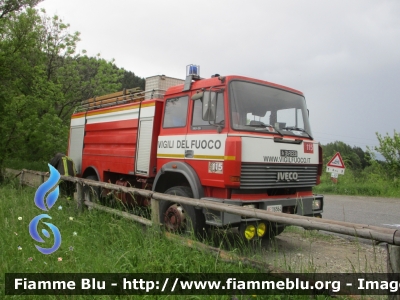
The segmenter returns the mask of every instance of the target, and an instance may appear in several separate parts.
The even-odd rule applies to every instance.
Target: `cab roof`
[[[298,94],[304,97],[304,95],[301,91],[285,86],[266,81],[248,77],[236,75],[230,75],[226,76],[222,76],[209,78],[205,79],[201,79],[193,81],[191,86],[190,91],[193,91],[204,88],[216,87],[225,86],[230,82],[236,80],[247,81],[261,84],[269,86],[275,88]],[[182,93],[183,91],[184,84],[171,87],[166,91],[165,96]]]

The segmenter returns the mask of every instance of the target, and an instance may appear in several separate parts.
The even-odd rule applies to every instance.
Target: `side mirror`
[[[207,92],[207,97],[204,98],[202,104],[202,117],[204,121],[215,121],[216,115],[216,93],[213,93]]]
[[[198,92],[194,94],[193,94],[191,98],[193,100],[197,100],[203,98],[204,94],[204,92]]]
[[[284,122],[276,122],[274,127],[276,128],[274,129],[282,130],[284,127],[285,129],[286,123]]]

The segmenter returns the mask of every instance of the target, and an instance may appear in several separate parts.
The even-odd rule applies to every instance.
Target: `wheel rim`
[[[181,205],[175,204],[174,204],[169,207],[165,213],[164,222],[169,231],[178,231],[184,229],[186,226],[186,217],[183,209]]]

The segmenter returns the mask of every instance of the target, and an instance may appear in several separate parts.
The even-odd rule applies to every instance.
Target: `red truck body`
[[[159,192],[215,201],[275,211],[311,216],[322,216],[323,196],[313,194],[312,187],[318,184],[322,169],[322,154],[320,145],[312,137],[304,95],[299,91],[269,82],[240,76],[215,76],[203,80],[196,74],[188,74],[186,81],[160,76],[147,78],[145,92],[123,92],[85,101],[80,109],[72,115],[68,154],[74,160],[80,177],[152,190]],[[248,219],[226,213],[185,207],[172,203],[166,203],[160,206],[161,221],[171,229],[176,230],[185,226],[186,220],[191,220],[193,229],[198,230],[207,225],[220,227],[239,226],[246,238],[262,237],[270,225],[255,219]],[[122,201],[135,202],[131,197],[124,195]],[[275,229],[272,234],[279,234],[280,230]],[[149,204],[141,200],[140,205]]]

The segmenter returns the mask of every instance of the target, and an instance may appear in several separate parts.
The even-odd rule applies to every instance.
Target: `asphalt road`
[[[400,229],[400,199],[396,198],[385,198],[375,197],[353,196],[329,195],[324,195],[324,207],[323,218],[326,219],[371,225],[396,229],[396,228]]]

